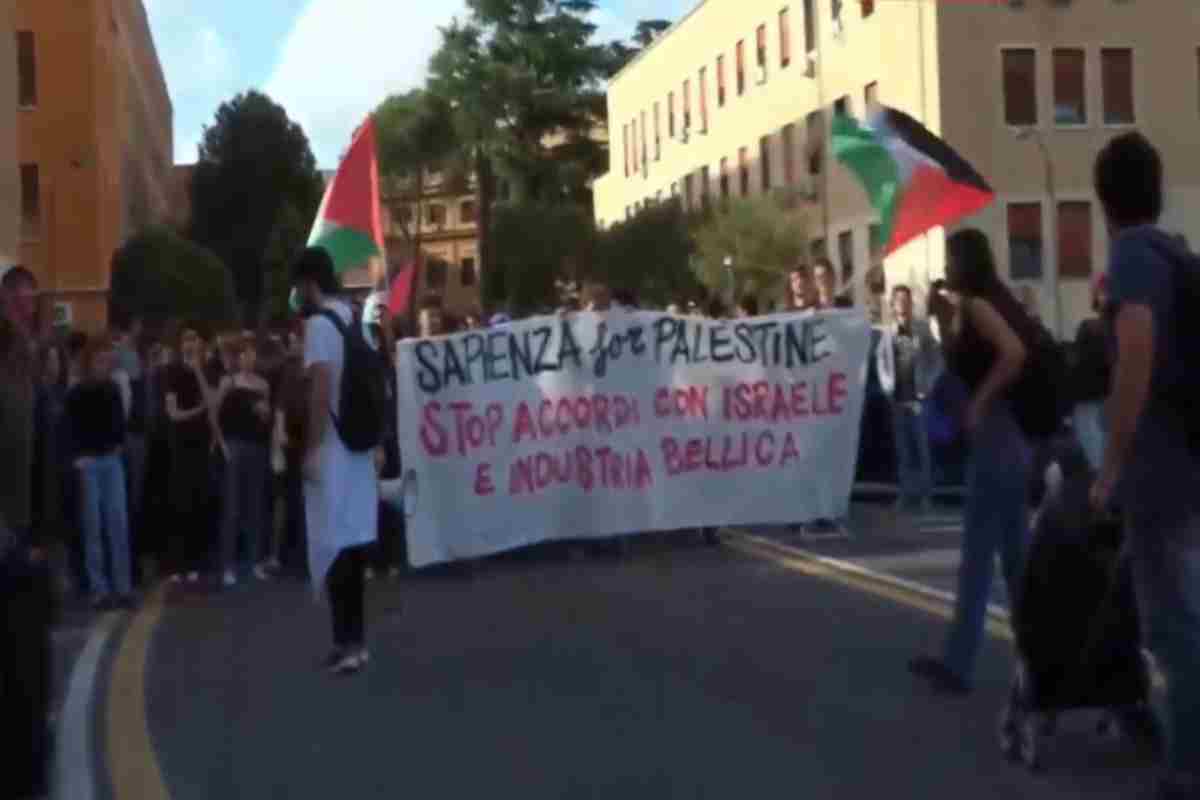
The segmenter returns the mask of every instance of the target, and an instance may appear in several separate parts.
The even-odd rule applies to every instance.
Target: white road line
[[[87,643],[72,669],[65,701],[57,725],[53,792],[51,796],[57,800],[91,800],[95,797],[94,750],[92,715],[95,684],[105,646],[115,627],[119,614],[110,613],[104,615],[93,627]]]
[[[914,568],[945,569],[957,568],[961,559],[961,549],[957,547],[921,551],[902,555],[855,558],[854,562],[865,568],[883,572],[901,571]]]

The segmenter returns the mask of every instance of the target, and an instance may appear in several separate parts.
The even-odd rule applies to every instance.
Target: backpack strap
[[[328,320],[334,327],[343,339],[345,345],[348,333],[348,327],[339,315],[331,309],[323,307],[314,313]],[[337,415],[334,413],[331,405],[329,411],[330,418],[338,435],[341,436],[341,423]],[[348,366],[345,362],[345,356],[343,356],[343,362],[342,369],[345,370]],[[340,391],[340,387],[331,387],[331,391]]]

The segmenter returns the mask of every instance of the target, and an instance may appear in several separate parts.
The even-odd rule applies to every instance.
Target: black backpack
[[[340,416],[331,414],[336,429],[345,446],[353,453],[369,452],[382,444],[387,426],[386,415],[396,413],[395,408],[388,409],[388,393],[382,360],[365,339],[360,324],[347,326],[335,311],[323,309],[317,313],[330,321],[342,336],[344,344],[344,357],[339,392]]]
[[[1026,359],[1021,372],[1009,390],[1009,396],[1014,416],[1023,433],[1031,442],[1042,443],[1058,434],[1073,406],[1069,362],[1064,348],[1042,324],[1028,313],[1015,297],[1011,307],[998,309],[1012,327],[1026,348]]]

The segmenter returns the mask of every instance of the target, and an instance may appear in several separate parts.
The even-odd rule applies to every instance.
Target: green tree
[[[385,198],[391,206],[395,227],[400,230],[407,250],[418,264],[423,264],[421,221],[424,215],[426,194],[433,176],[439,176],[445,188],[456,193],[465,193],[470,185],[467,175],[469,167],[462,149],[451,108],[443,98],[422,89],[416,89],[404,94],[388,96],[374,111],[381,176]],[[419,297],[423,269],[417,268],[412,292]]]
[[[515,203],[558,204],[567,201],[591,209],[590,182],[607,167],[607,148],[590,134],[605,121],[606,108],[602,81],[611,73],[612,53],[607,46],[593,42],[595,27],[588,18],[597,5],[591,0],[467,0],[468,17],[442,30],[442,45],[431,61],[429,90],[445,100],[452,110],[460,136],[474,166],[481,237],[479,254],[485,295],[507,294],[504,289],[489,288],[487,283],[504,279],[492,269],[492,215],[498,179],[507,180]]]
[[[292,286],[291,277],[291,265],[306,245],[312,218],[305,218],[290,202],[284,204],[273,228],[263,259],[265,279],[264,288],[263,319],[278,323],[288,319],[292,314],[288,301]]]
[[[317,212],[324,187],[306,136],[298,124],[290,120],[285,110],[262,93],[252,91],[239,95],[218,107],[213,124],[205,127],[191,189],[193,214],[191,237],[217,253],[231,271],[246,322],[261,320],[266,280],[266,253],[288,203],[303,220],[311,221]]]
[[[236,299],[231,275],[219,257],[207,249],[178,235],[166,227],[153,227],[134,237],[114,254],[110,298],[112,318],[140,317],[150,322],[160,322],[172,318],[184,318],[215,325],[233,322],[236,317]]]
[[[576,204],[503,204],[496,209],[494,224],[495,259],[493,265],[494,279],[484,284],[484,303],[493,308],[503,307],[519,314],[534,313],[556,305],[559,299],[555,281],[563,276],[576,277],[587,272],[594,239],[594,227],[590,214]]]
[[[595,253],[585,277],[611,286],[631,290],[644,305],[662,306],[695,297],[702,290],[690,265],[693,251],[688,218],[678,203],[666,203],[649,207],[630,219],[619,223],[597,234]]]
[[[808,252],[807,240],[808,223],[805,211],[788,194],[733,199],[724,207],[708,215],[695,229],[696,257],[694,264],[698,278],[709,290],[726,298],[734,291],[739,295],[753,295],[762,300],[782,295],[788,271]],[[732,259],[733,285],[725,262],[726,258]]]

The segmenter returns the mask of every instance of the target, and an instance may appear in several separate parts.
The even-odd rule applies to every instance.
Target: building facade
[[[57,322],[94,330],[106,325],[112,254],[129,238],[147,226],[170,219],[173,148],[173,111],[142,0],[86,0],[68,5],[61,0],[16,0],[14,22],[18,72],[16,107],[19,178],[19,259],[34,271],[52,302]]]
[[[416,303],[420,306],[435,306],[457,316],[480,311],[480,291],[477,204],[473,177],[463,182],[437,172],[426,177],[419,200],[414,181],[393,181],[383,187],[383,202],[387,209],[385,216],[389,261],[396,266],[412,262],[418,231],[423,265],[414,288]]]
[[[1097,151],[1116,133],[1137,128],[1151,138],[1163,153],[1169,187],[1164,225],[1195,241],[1200,235],[1200,164],[1192,152],[1200,137],[1200,4],[1188,0],[996,0],[704,0],[612,80],[608,93],[611,169],[596,185],[596,218],[602,226],[626,218],[647,204],[675,197],[688,208],[726,196],[791,186],[805,200],[805,222],[815,255],[828,255],[861,302],[883,287],[865,279],[879,259],[872,244],[875,217],[854,177],[825,152],[834,109],[863,117],[874,102],[904,110],[944,138],[986,177],[997,193],[993,206],[961,224],[979,226],[990,235],[1001,274],[1035,301],[1044,320],[1069,338],[1089,310],[1088,279],[1105,265],[1108,237],[1091,185],[1091,167]],[[944,272],[944,231],[938,230],[908,244],[883,262],[886,284],[910,283],[921,298],[930,281]]]
[[[10,3],[0,4],[0,265],[15,263],[18,256],[17,247],[19,208],[20,199],[16,147],[17,69],[16,38],[13,26],[13,12]]]

